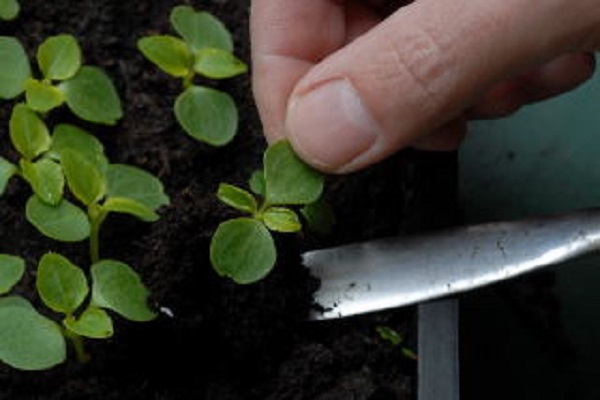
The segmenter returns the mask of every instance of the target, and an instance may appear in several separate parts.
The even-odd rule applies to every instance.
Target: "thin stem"
[[[80,335],[67,329],[63,329],[64,336],[70,340],[73,346],[77,360],[81,363],[85,363],[89,362],[90,358],[91,358],[89,354],[85,349],[84,338]]]
[[[88,207],[88,216],[90,224],[90,233],[89,242],[91,263],[94,264],[100,260],[99,240],[100,230],[101,226],[106,216],[106,212],[104,212],[97,204],[93,204]]]
[[[194,71],[190,69],[190,73],[186,76],[182,78],[182,82],[183,84],[184,90],[186,90],[192,86],[193,86],[193,79],[195,76],[195,75]]]

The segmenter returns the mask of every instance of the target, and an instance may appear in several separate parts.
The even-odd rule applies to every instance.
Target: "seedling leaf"
[[[64,338],[58,325],[37,312],[29,302],[23,298],[15,296],[0,298],[0,360],[13,367],[24,370],[41,370],[50,368],[63,362],[66,357],[66,347]]]
[[[301,160],[294,152],[288,141],[282,140],[269,147],[265,153],[264,161],[266,188],[266,199],[269,204],[279,204],[296,205],[309,204],[315,202],[322,194],[324,183],[324,177]]]
[[[26,159],[33,159],[50,148],[51,140],[47,126],[36,113],[24,104],[21,103],[16,105],[13,109],[9,124],[10,136],[14,146]]]
[[[197,140],[202,141],[215,146],[222,146],[230,142],[233,138],[237,130],[238,122],[238,112],[233,99],[227,94],[207,87],[193,86],[182,93],[177,99],[175,105],[175,114],[177,119],[185,131]]]
[[[212,239],[210,247],[210,256],[211,262],[216,272],[222,276],[228,277],[240,284],[250,284],[263,278],[273,269],[276,259],[276,249],[272,236],[264,224],[256,219],[244,217],[227,221],[220,224]]]
[[[264,175],[264,170],[255,170],[248,181],[250,189],[256,194],[263,197],[265,196],[266,186]]]
[[[138,218],[143,221],[150,222],[158,221],[159,217],[155,212],[144,204],[133,199],[128,198],[110,197],[104,203],[101,207],[105,211],[129,214]]]
[[[62,200],[65,179],[60,165],[49,159],[44,159],[34,162],[22,159],[20,163],[23,176],[30,184],[34,192],[42,201],[51,205],[56,205]]]
[[[17,173],[17,167],[11,163],[4,158],[0,157],[0,197],[6,189],[7,184],[11,177]]]
[[[113,336],[114,330],[112,320],[108,313],[102,309],[95,307],[88,307],[78,318],[68,317],[63,321],[64,326],[71,331],[82,336],[95,339],[104,339]]]
[[[192,7],[186,6],[178,6],[173,9],[170,18],[172,26],[194,51],[197,51],[204,48],[216,48],[231,52],[233,51],[233,41],[229,32],[222,22],[212,15],[206,12],[196,12]]]
[[[256,213],[258,208],[256,200],[252,194],[242,189],[232,185],[226,184],[220,184],[218,190],[217,195],[220,200],[226,204],[243,212],[246,212],[252,214]]]
[[[262,219],[268,228],[273,231],[285,233],[291,233],[300,231],[302,229],[302,225],[297,214],[291,209],[283,207],[270,207],[263,212]]]
[[[64,101],[64,94],[57,88],[48,83],[33,79],[29,79],[27,82],[25,87],[26,99],[27,104],[32,110],[43,113],[47,112],[61,105]]]
[[[77,41],[72,35],[63,34],[47,38],[39,47],[37,53],[37,62],[44,77],[49,80],[65,80],[73,77],[81,67],[81,50]]]
[[[7,20],[13,20],[18,16],[20,9],[19,3],[15,0],[0,0],[0,19]]]
[[[112,82],[105,72],[98,68],[89,66],[83,66],[74,77],[61,83],[59,87],[65,94],[66,103],[75,115],[87,121],[109,125],[113,125],[121,118],[123,114],[119,97]]]
[[[61,152],[61,164],[69,187],[72,193],[84,204],[88,206],[97,202],[105,196],[106,192],[106,180],[104,176],[93,163],[88,161],[85,157],[73,150],[66,149]]]
[[[165,193],[164,188],[160,180],[151,174],[139,168],[127,165],[119,164],[112,164],[108,167],[106,176],[107,182],[107,196],[110,198],[114,197],[119,198],[126,198],[134,200],[144,205],[151,210],[156,210],[162,206],[169,204],[169,199]]]
[[[27,55],[22,45],[17,39],[12,37],[0,36],[0,60],[3,60],[0,64],[0,98],[7,99],[13,99],[24,91],[26,82],[31,76],[31,69]]]
[[[60,153],[65,150],[72,150],[79,154],[89,162],[91,162],[101,173],[105,173],[108,165],[108,160],[104,153],[104,148],[101,142],[96,138],[87,132],[80,128],[69,124],[60,124],[55,127],[52,136],[52,143],[49,154],[53,159],[60,160]]]
[[[193,55],[185,42],[178,38],[166,35],[157,35],[143,38],[138,41],[138,48],[144,55],[147,58],[165,72],[175,77],[186,77],[190,74],[193,63]]]
[[[84,272],[64,257],[58,254],[49,253],[43,256],[39,263],[37,274],[36,287],[41,298],[48,307],[55,311],[69,315],[73,313],[82,303],[90,291],[87,282]]]
[[[149,291],[143,284],[137,273],[130,267],[122,262],[111,260],[103,260],[94,264],[91,269],[92,279],[92,303],[96,306],[109,309],[132,321],[150,321],[156,317],[156,313],[149,308],[147,302]]]
[[[58,205],[54,206],[49,205],[40,200],[35,194],[28,201],[26,207],[26,216],[29,222],[37,228],[40,232],[49,237],[59,241],[70,242],[75,242],[83,240],[90,236],[90,227],[87,215],[83,210],[64,199]]]
[[[230,78],[245,73],[248,69],[246,64],[235,56],[230,52],[225,50],[213,48],[203,48],[196,53],[194,67],[194,71],[203,76],[214,79],[221,79]]]
[[[0,294],[5,294],[9,292],[21,279],[25,270],[25,262],[22,258],[15,256],[4,254],[0,254]]]

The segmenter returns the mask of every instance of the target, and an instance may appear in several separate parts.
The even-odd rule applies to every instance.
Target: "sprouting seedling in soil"
[[[126,319],[139,322],[150,321],[156,317],[156,313],[149,308],[147,303],[148,291],[135,271],[124,263],[112,260],[102,260],[92,265],[89,276],[83,270],[61,255],[52,253],[48,253],[41,258],[37,268],[36,285],[37,292],[43,303],[62,320],[59,324],[37,311],[30,301],[19,295],[9,294],[11,290],[21,279],[25,270],[25,260],[15,256],[0,253],[0,361],[19,369],[30,370],[47,369],[66,361],[66,339],[70,340],[80,361],[85,361],[88,357],[83,348],[83,338],[102,339],[111,337],[114,333],[112,316],[108,312],[113,312]]]
[[[0,56],[2,60],[0,67],[0,99],[14,99],[25,92],[25,105],[36,113],[27,114],[24,123],[40,124],[34,118],[40,119],[39,114],[43,115],[64,104],[76,115],[83,120],[109,125],[113,125],[123,116],[120,100],[112,82],[105,72],[99,68],[82,64],[82,53],[77,41],[72,35],[62,34],[47,39],[38,47],[36,57],[38,68],[43,76],[39,79],[34,77],[25,49],[17,39],[12,37],[0,36]]]
[[[389,326],[377,326],[376,331],[380,338],[386,341],[395,347],[400,347],[402,355],[406,358],[413,360],[417,360],[418,356],[414,351],[407,347],[403,345],[404,341],[404,337],[396,330]]]
[[[99,232],[102,224],[110,212],[130,214],[144,221],[158,220],[157,209],[169,203],[161,182],[151,174],[133,166],[118,164],[111,164],[105,155],[103,146],[94,136],[73,125],[63,124],[56,126],[51,136],[45,129],[37,129],[27,126],[26,134],[10,137],[22,157],[18,166],[0,157],[0,195],[12,176],[20,176],[28,182],[34,193],[26,203],[26,217],[41,233],[53,239],[66,242],[76,242],[89,238],[92,263],[99,260]],[[65,188],[69,189],[70,195],[83,205],[83,209],[64,196]],[[14,111],[32,113],[27,107],[18,104]]]
[[[232,140],[237,130],[238,122],[238,112],[234,101],[228,94],[206,86],[195,85],[194,81],[197,76],[212,79],[222,79],[231,78],[246,72],[248,67],[233,54],[233,41],[230,33],[222,22],[207,12],[198,12],[188,6],[177,6],[171,11],[170,20],[172,26],[179,36],[165,35],[146,36],[138,41],[138,47],[145,57],[158,66],[161,70],[174,77],[182,79],[184,91],[178,96],[174,106],[175,115],[182,128],[193,138],[215,146],[223,146]]]
[[[247,215],[220,223],[211,241],[210,256],[213,267],[221,276],[228,277],[241,284],[253,283],[265,277],[275,265],[277,252],[271,232],[293,233],[302,230],[302,222],[294,207],[321,207],[316,205],[319,201],[323,191],[324,177],[298,158],[287,141],[279,141],[268,148],[264,155],[264,170],[254,173],[250,180],[250,186],[254,194],[241,188],[227,184],[221,184],[217,194],[220,200]],[[318,213],[305,215],[319,215]]]
[[[18,15],[20,11],[20,6],[17,0],[0,0],[0,19],[9,21],[15,19]]]

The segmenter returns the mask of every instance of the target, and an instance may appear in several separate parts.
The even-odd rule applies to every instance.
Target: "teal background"
[[[526,107],[508,119],[473,123],[470,134],[460,152],[460,199],[467,222],[475,222],[515,218],[544,213],[553,213],[588,207],[600,206],[600,78],[597,73],[592,80],[573,92],[539,104]],[[566,347],[549,345],[547,339],[516,315],[514,308],[494,289],[487,289],[465,297],[463,306],[465,370],[462,381],[467,399],[574,399],[579,400],[600,399],[600,257],[595,256],[555,267],[556,281],[554,288],[559,298],[562,329],[557,335],[563,337]],[[492,392],[488,386],[495,383]]]

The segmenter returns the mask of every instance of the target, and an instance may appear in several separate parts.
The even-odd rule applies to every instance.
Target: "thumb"
[[[570,32],[569,27],[582,27],[581,16],[572,10],[578,7],[558,4],[576,2],[517,0],[492,1],[486,0],[463,0],[451,1],[421,0],[401,9],[367,33],[313,67],[297,84],[290,98],[286,118],[286,134],[298,152],[305,160],[321,170],[337,173],[350,172],[372,164],[456,119],[488,88],[499,81],[581,45],[577,32]]]

